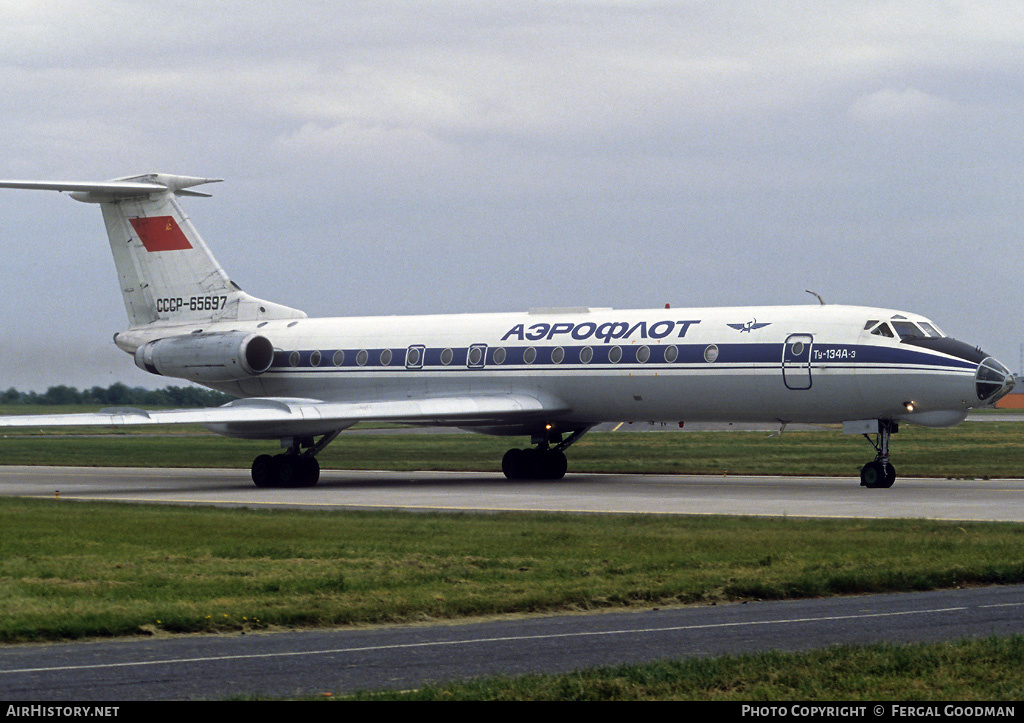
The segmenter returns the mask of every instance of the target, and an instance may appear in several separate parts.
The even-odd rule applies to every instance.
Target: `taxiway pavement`
[[[516,511],[645,514],[714,514],[832,518],[920,518],[966,521],[1024,521],[1024,479],[954,479],[900,478],[891,489],[863,489],[856,478],[700,475],[688,476],[601,474],[569,474],[561,481],[510,481],[497,474],[454,472],[393,472],[324,470],[319,485],[306,489],[258,489],[253,486],[247,470],[0,466],[0,495],[134,502],[217,505],[268,506],[329,509],[386,509],[456,511]]]

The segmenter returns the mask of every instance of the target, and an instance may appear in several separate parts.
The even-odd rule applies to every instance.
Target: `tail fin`
[[[177,324],[201,321],[232,320],[240,321],[303,318],[304,312],[249,296],[233,283],[213,256],[176,199],[176,195],[201,196],[210,195],[186,189],[219,180],[161,174],[151,174],[98,183],[0,181],[0,187],[67,191],[77,201],[100,204],[130,324],[134,328],[155,324]]]

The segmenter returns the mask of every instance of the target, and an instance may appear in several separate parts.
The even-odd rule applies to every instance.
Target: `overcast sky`
[[[182,201],[228,274],[250,293],[322,316],[521,310],[556,305],[638,307],[817,303],[804,289],[816,290],[827,302],[885,306],[929,315],[944,330],[1018,367],[1024,335],[1024,4],[991,1],[591,2],[388,2],[55,2],[4,0],[0,5],[0,178],[95,181],[151,171],[222,178],[211,198]],[[98,207],[74,202],[58,193],[0,190],[0,241],[3,245],[0,386],[44,390],[52,384],[160,386],[184,382],[148,376],[110,341],[127,324]]]

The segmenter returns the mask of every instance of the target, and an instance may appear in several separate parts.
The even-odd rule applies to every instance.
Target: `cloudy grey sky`
[[[946,332],[981,346],[1017,370],[1024,333],[1024,214],[1024,5],[990,1],[843,0],[835,2],[423,1],[61,2],[5,0],[0,6],[0,178],[98,180],[151,171],[221,178],[212,198],[184,200],[199,230],[232,277],[249,292],[320,315],[509,311],[552,305],[636,307],[816,303],[804,290],[813,288],[829,302],[886,306],[930,315]],[[3,245],[0,388],[176,383],[146,375],[110,341],[126,322],[98,209],[52,192],[0,191],[0,241]]]

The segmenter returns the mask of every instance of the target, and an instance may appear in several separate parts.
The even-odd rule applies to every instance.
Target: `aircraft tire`
[[[545,479],[547,453],[538,449],[524,449],[522,452],[523,466],[520,479],[538,480]]]
[[[861,485],[865,487],[874,489],[879,488],[890,488],[894,484],[896,477],[895,469],[892,464],[888,463],[883,464],[878,461],[872,461],[865,465],[861,471]]]
[[[563,452],[555,450],[523,449],[510,449],[504,456],[502,462],[502,470],[506,478],[517,480],[527,479],[536,480],[558,480],[563,478],[567,470],[567,461]]]
[[[565,476],[567,469],[567,459],[563,452],[555,450],[542,453],[543,461],[542,465],[544,473],[542,479],[559,480]]]
[[[877,482],[881,475],[880,464],[874,461],[868,463],[863,466],[860,473],[861,481],[861,486],[869,488],[874,488],[877,484]]]
[[[285,454],[278,454],[273,457],[274,486],[287,488],[294,486],[293,482],[297,479],[298,475],[297,465],[293,464],[293,459]]]
[[[528,465],[526,459],[527,451],[519,449],[510,449],[504,455],[502,461],[502,472],[506,478],[512,480],[524,478],[524,473]]]
[[[310,456],[290,454],[280,454],[273,457],[276,486],[286,488],[292,488],[311,487],[316,485],[319,479],[320,469],[319,464],[315,458]]]
[[[251,471],[252,480],[256,486],[261,488],[274,487],[275,475],[273,456],[266,454],[258,456],[252,464]]]
[[[320,466],[316,458],[312,456],[303,456],[299,458],[300,472],[300,483],[296,486],[306,487],[310,487],[314,486],[318,483],[320,475]]]

